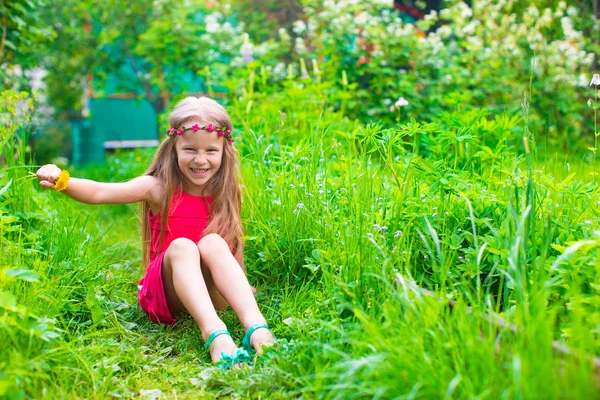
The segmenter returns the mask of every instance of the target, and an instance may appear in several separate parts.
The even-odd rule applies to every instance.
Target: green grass
[[[186,317],[173,328],[151,324],[136,304],[137,280],[142,276],[138,217],[135,206],[83,206],[61,195],[37,189],[24,168],[0,169],[0,188],[12,178],[13,182],[0,201],[0,285],[0,395],[9,398],[95,398],[139,396],[141,390],[160,389],[165,398],[487,398],[597,398],[599,385],[589,356],[599,356],[598,328],[600,324],[599,227],[599,190],[589,174],[589,160],[575,155],[568,171],[565,162],[531,160],[530,171],[522,146],[522,122],[515,116],[492,115],[484,110],[462,110],[442,116],[431,125],[409,121],[387,128],[374,124],[365,126],[347,119],[330,102],[321,86],[293,87],[276,95],[253,94],[229,105],[234,121],[238,121],[244,192],[243,212],[249,280],[258,288],[258,302],[280,342],[250,369],[223,372],[211,366],[194,322]],[[143,172],[148,152],[136,152],[113,155],[105,169],[82,169],[73,175],[121,182]],[[238,342],[243,331],[231,310],[222,315]],[[489,317],[500,318],[515,326],[516,333],[489,322]],[[552,350],[553,340],[571,347],[572,356]],[[28,164],[23,153],[15,166]],[[282,124],[280,109],[288,115]],[[425,296],[420,288],[433,292]]]

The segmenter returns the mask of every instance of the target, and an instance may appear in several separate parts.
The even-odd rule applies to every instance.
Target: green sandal
[[[242,341],[242,345],[245,350],[250,354],[252,354],[256,351],[251,347],[250,343],[250,339],[252,335],[257,329],[264,328],[268,330],[272,333],[272,332],[268,327],[266,323],[260,323],[258,324],[252,325],[248,330],[244,337]]]
[[[221,353],[221,358],[215,363],[220,369],[226,370],[235,364],[240,363],[251,363],[251,358],[247,351],[239,347],[234,355],[224,352]],[[211,333],[204,345],[205,350],[209,350],[212,343],[217,337],[224,334],[230,336],[231,336],[228,330],[224,329],[220,329],[222,330],[217,330]]]

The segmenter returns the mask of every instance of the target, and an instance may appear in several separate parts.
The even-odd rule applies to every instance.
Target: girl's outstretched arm
[[[140,176],[130,181],[121,183],[107,183],[84,179],[70,178],[67,187],[62,192],[77,201],[89,204],[123,204],[144,201],[148,201],[152,204],[160,204],[160,200],[162,195],[162,184],[157,178],[150,176]],[[41,185],[51,189],[62,170],[55,165],[49,164],[41,167],[36,173]]]

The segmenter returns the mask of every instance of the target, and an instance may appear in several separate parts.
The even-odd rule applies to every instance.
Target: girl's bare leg
[[[203,267],[209,270],[215,285],[218,290],[236,313],[246,331],[254,324],[266,322],[258,307],[250,286],[242,269],[230,250],[228,245],[222,237],[217,234],[209,234],[200,240],[198,247]],[[268,345],[274,338],[270,331],[266,329],[257,329],[251,337],[250,344],[258,353],[262,353],[261,346]]]
[[[162,270],[163,285],[169,309],[173,315],[177,315],[180,311],[187,310],[196,322],[201,330],[204,342],[212,332],[221,329],[226,329],[225,325],[216,313],[200,268],[200,255],[197,245],[189,239],[181,238],[173,241],[169,246],[165,254]],[[233,354],[238,349],[229,335],[219,335],[211,345],[210,352],[213,363],[221,358],[221,352]]]

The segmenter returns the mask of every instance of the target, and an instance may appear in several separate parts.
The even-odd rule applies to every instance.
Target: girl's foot
[[[273,334],[265,323],[261,324],[256,324],[250,327],[247,332],[242,342],[243,347],[251,354],[253,350],[260,356],[263,352],[262,347],[268,347],[272,346],[275,338]]]
[[[218,336],[212,341],[209,352],[213,363],[216,363],[220,361],[223,353],[231,354],[233,356],[235,355],[238,349],[231,337],[231,336],[224,334]]]
[[[220,329],[212,332],[206,340],[204,347],[209,350],[213,363],[216,364],[219,368],[226,369],[231,367],[240,368],[243,363],[248,363],[252,360],[249,355],[245,350],[237,348],[230,335],[226,329]]]
[[[256,351],[259,356],[262,355],[262,347],[269,347],[273,345],[273,341],[275,338],[272,332],[267,328],[261,328],[256,330],[250,339],[250,344],[252,348]]]

